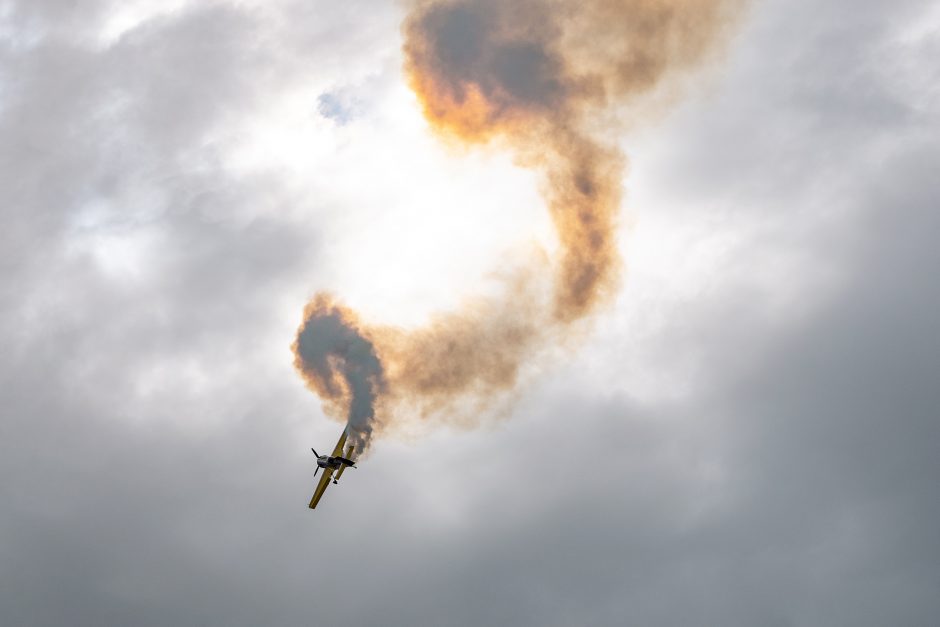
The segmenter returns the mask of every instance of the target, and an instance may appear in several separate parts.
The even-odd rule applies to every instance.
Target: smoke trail
[[[295,355],[294,365],[302,374],[309,387],[321,397],[328,413],[342,416],[347,420],[359,451],[366,450],[372,438],[376,399],[385,389],[383,370],[372,343],[358,331],[358,324],[353,313],[336,304],[327,295],[319,294],[305,307],[304,318],[292,348]]]
[[[403,24],[406,75],[434,131],[464,144],[497,142],[512,151],[518,162],[542,173],[544,195],[557,235],[560,253],[546,273],[537,264],[522,270],[508,283],[504,297],[474,301],[458,311],[437,317],[428,327],[410,331],[359,324],[351,314],[320,295],[309,305],[295,345],[296,365],[333,414],[349,418],[366,444],[373,431],[393,428],[413,415],[465,421],[467,412],[450,414],[462,401],[475,411],[486,409],[514,388],[526,364],[567,335],[614,295],[619,279],[620,262],[615,236],[626,160],[611,138],[623,109],[702,61],[723,34],[738,0],[417,0]]]

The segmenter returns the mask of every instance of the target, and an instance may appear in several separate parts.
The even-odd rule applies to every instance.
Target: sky
[[[310,296],[328,290],[368,321],[411,328],[454,308],[534,250],[551,249],[553,234],[536,175],[494,146],[456,149],[433,134],[403,73],[402,25],[408,6],[382,1],[218,0],[0,0],[0,615],[3,625],[520,625],[925,626],[940,623],[940,385],[940,247],[940,178],[940,10],[926,0],[752,0],[740,9],[733,34],[710,61],[646,111],[626,119],[616,141],[628,158],[617,241],[624,264],[619,292],[574,342],[534,362],[509,402],[473,428],[437,425],[377,439],[367,457],[309,511],[315,461],[309,447],[328,449],[342,431],[294,370],[290,346]]]

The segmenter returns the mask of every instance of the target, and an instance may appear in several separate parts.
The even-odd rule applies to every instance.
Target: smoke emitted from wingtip
[[[297,367],[313,390],[323,398],[328,412],[348,419],[366,446],[374,431],[393,428],[411,416],[446,415],[461,399],[480,409],[514,388],[524,367],[547,346],[563,338],[613,297],[619,282],[620,263],[616,234],[626,160],[612,138],[617,112],[702,60],[722,36],[730,13],[742,0],[434,0],[416,0],[403,24],[405,73],[433,130],[444,136],[465,144],[497,142],[511,150],[519,163],[541,172],[545,199],[560,244],[556,260],[543,272],[520,272],[501,297],[474,301],[462,310],[437,317],[428,327],[410,331],[361,325],[353,314],[321,295],[309,304],[294,347]],[[548,276],[547,294],[540,279]]]

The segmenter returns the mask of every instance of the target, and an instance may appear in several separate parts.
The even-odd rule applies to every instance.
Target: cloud
[[[665,226],[702,220],[724,245],[690,285],[654,281],[637,258],[615,311],[601,321],[589,348],[523,393],[515,419],[474,433],[446,432],[414,442],[381,441],[368,464],[348,473],[311,518],[307,509],[313,470],[307,447],[337,435],[291,372],[289,348],[299,306],[320,281],[340,206],[276,169],[235,164],[230,158],[245,128],[289,93],[318,121],[317,96],[352,84],[368,103],[365,115],[335,132],[367,135],[381,126],[375,93],[397,80],[398,15],[374,5],[237,8],[220,2],[147,19],[105,46],[96,37],[114,5],[96,4],[79,13],[54,2],[22,2],[5,14],[2,68],[0,184],[0,391],[5,402],[0,427],[0,605],[5,623],[34,625],[167,624],[611,624],[838,625],[933,624],[938,616],[937,464],[937,281],[937,101],[929,78],[938,39],[925,2],[755,3],[722,71],[690,89],[690,99],[656,128],[629,132],[633,168],[626,200],[641,236],[653,210]],[[648,394],[630,373],[645,369],[684,389],[676,395]],[[637,307],[657,320],[640,335],[629,324]]]

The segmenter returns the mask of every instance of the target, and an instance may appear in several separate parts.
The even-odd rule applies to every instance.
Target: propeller
[[[314,476],[315,478],[319,469],[319,465],[318,465],[315,470]]]
[[[319,456],[313,447],[312,449],[311,447],[311,450],[315,455],[316,456],[319,458]]]

